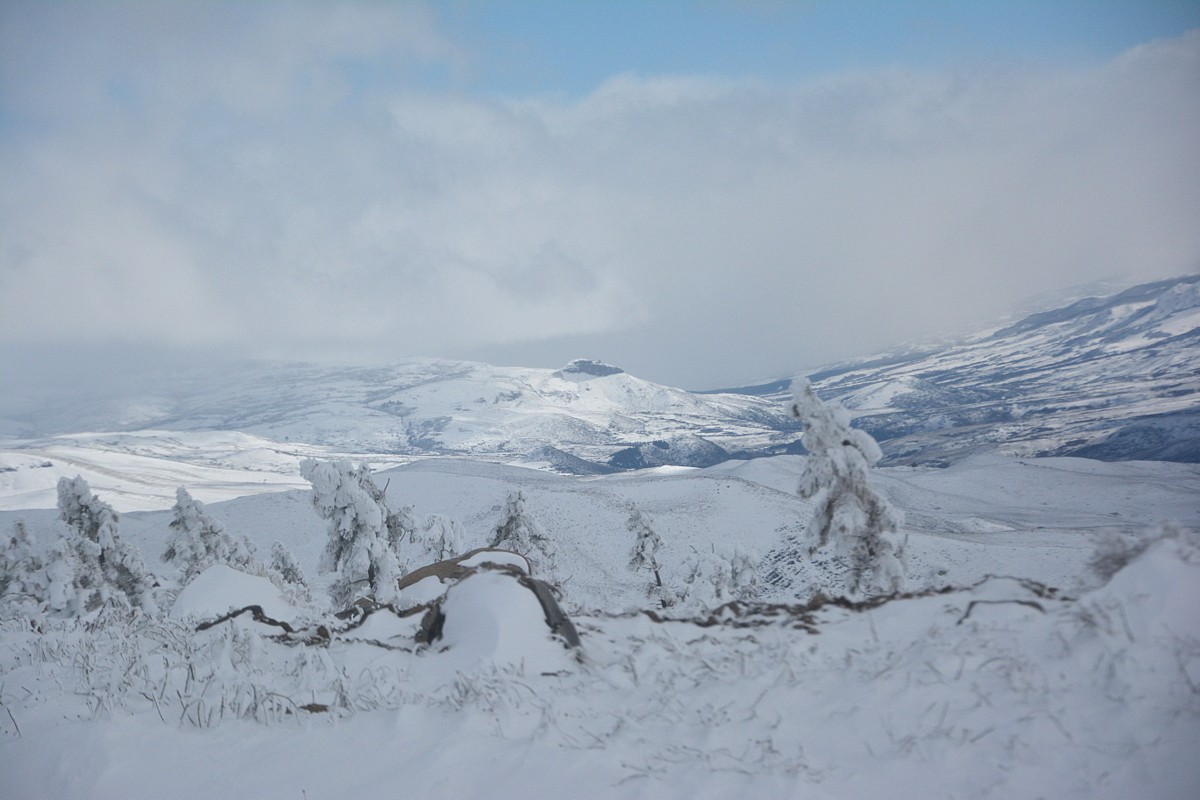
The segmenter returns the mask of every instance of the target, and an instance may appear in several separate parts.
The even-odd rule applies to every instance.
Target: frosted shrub
[[[730,551],[724,552],[695,553],[684,562],[681,586],[678,592],[677,603],[683,609],[693,612],[704,612],[733,601],[753,601],[758,594],[756,559],[748,552],[739,546]]]
[[[648,585],[647,594],[650,598],[658,601],[660,606],[666,607],[673,604],[675,598],[666,591],[661,576],[661,565],[657,557],[658,552],[662,545],[661,538],[653,526],[653,521],[631,503],[626,527],[634,536],[635,541],[630,553],[629,569],[635,573],[646,567],[654,574],[654,582]]]
[[[661,566],[657,559],[657,553],[662,544],[661,538],[653,528],[651,520],[632,504],[629,507],[630,516],[627,521],[627,529],[635,536],[635,542],[630,555],[629,568],[636,572],[647,566],[654,574],[657,586],[663,585],[660,574]]]
[[[1106,531],[1097,535],[1092,555],[1088,563],[1090,570],[1105,583],[1113,576],[1147,549],[1151,539],[1139,539],[1114,531]]]
[[[897,535],[900,516],[890,503],[869,485],[868,470],[883,457],[877,443],[868,433],[850,427],[849,414],[838,405],[826,405],[817,397],[807,379],[797,379],[793,384],[792,416],[801,421],[804,427],[803,443],[809,452],[801,477],[798,492],[805,499],[817,497],[817,508],[809,527],[810,555],[833,540],[840,556],[848,562],[849,572],[847,587],[851,593],[892,593],[902,590],[904,585],[904,545]]]
[[[193,499],[184,487],[179,487],[176,494],[176,502],[172,509],[173,519],[169,526],[173,534],[162,560],[177,565],[184,573],[180,584],[185,585],[213,564],[223,564],[250,574],[261,574],[265,571],[254,555],[254,548],[244,537],[239,541],[226,532],[221,524],[209,516],[200,502]]]
[[[1154,543],[1164,539],[1173,539],[1179,542],[1183,553],[1194,553],[1200,549],[1200,535],[1194,532],[1188,531],[1171,523],[1163,523],[1147,535],[1139,538],[1113,531],[1106,531],[1097,535],[1093,552],[1088,564],[1089,568],[1101,581],[1106,583],[1117,573],[1141,555]]]
[[[30,612],[46,599],[47,589],[47,579],[43,569],[43,563],[34,548],[25,523],[23,519],[16,519],[12,532],[0,553],[0,600],[5,610],[23,608]]]
[[[147,570],[139,550],[121,540],[119,534],[119,515],[111,506],[93,496],[87,483],[81,476],[74,479],[61,478],[58,485],[58,506],[68,548],[72,551],[73,559],[65,557],[63,548],[56,548],[54,555],[70,563],[48,565],[52,610],[74,614],[94,610],[112,601],[155,614],[157,607],[153,594],[154,579]]]
[[[365,464],[355,468],[347,461],[319,462],[309,459],[301,462],[301,473],[312,485],[312,503],[319,516],[329,521],[329,539],[320,563],[320,571],[337,573],[330,591],[335,608],[346,608],[359,598],[369,597],[383,604],[398,601],[397,583],[401,573],[398,550],[402,542],[412,534],[411,518],[405,513],[394,514],[388,508],[382,491],[373,482],[369,468]]]
[[[77,584],[77,576],[80,571],[80,562],[75,550],[66,538],[60,538],[51,547],[48,553],[45,572],[46,588],[46,604],[49,610],[69,616],[78,616],[84,612],[90,599],[90,593],[81,592]]]

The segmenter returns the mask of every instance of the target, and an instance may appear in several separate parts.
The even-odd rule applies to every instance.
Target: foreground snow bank
[[[265,616],[282,621],[292,621],[299,613],[283,596],[279,589],[267,578],[249,575],[222,564],[218,564],[208,568],[189,583],[181,590],[171,609],[171,616],[177,619],[210,619],[221,616],[231,611],[249,606],[259,606]]]
[[[484,665],[499,667],[517,666],[532,673],[552,673],[569,669],[573,659],[560,639],[554,636],[547,625],[545,613],[534,592],[506,573],[485,569],[467,577],[450,588],[441,604],[441,610],[445,617],[441,640],[435,646],[447,652],[448,666],[458,670],[473,671]]]
[[[1072,601],[1028,580],[992,579],[973,588],[857,607],[767,608],[729,616],[723,624],[652,620],[645,615],[578,617],[585,661],[551,671],[520,659],[502,637],[522,638],[524,652],[542,653],[542,632],[507,629],[505,605],[537,602],[517,593],[445,636],[458,647],[418,649],[338,636],[319,646],[283,644],[241,618],[198,633],[177,620],[48,624],[41,634],[9,623],[0,642],[0,795],[7,797],[413,797],[753,797],[1192,798],[1200,782],[1193,744],[1200,739],[1200,556],[1184,536],[1154,542],[1108,583]],[[483,573],[449,591],[446,603],[481,610],[496,594]]]

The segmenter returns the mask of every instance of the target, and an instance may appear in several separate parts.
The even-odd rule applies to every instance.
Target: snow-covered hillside
[[[1105,460],[1144,459],[1200,462],[1200,274],[1177,279],[1137,286],[1110,297],[1083,299],[1061,308],[1036,313],[1016,323],[951,346],[861,360],[824,369],[811,376],[821,396],[840,399],[855,413],[857,424],[880,440],[889,464],[950,462],[979,451],[996,450],[1018,455],[1076,455]],[[742,390],[783,401],[786,382]]]
[[[54,508],[59,478],[81,476],[107,496],[119,511],[169,508],[179,485],[188,486],[204,503],[307,486],[299,475],[299,462],[306,457],[328,457],[337,452],[320,446],[282,443],[232,431],[178,432],[152,430],[129,433],[71,435],[18,443],[13,449],[0,450],[0,508],[25,509]]]
[[[508,493],[521,489],[530,513],[555,541],[564,602],[582,637],[579,660],[527,638],[521,654],[471,635],[445,650],[417,648],[399,625],[345,633],[324,644],[277,641],[278,629],[240,618],[197,632],[197,621],[254,599],[277,616],[293,613],[267,582],[225,570],[180,596],[171,617],[85,626],[50,620],[39,632],[10,623],[0,629],[0,795],[13,798],[180,797],[528,797],[532,798],[925,797],[1185,798],[1200,784],[1189,750],[1200,733],[1200,627],[1200,554],[1190,533],[1154,540],[1153,521],[1170,518],[1193,530],[1200,525],[1200,469],[1187,464],[980,457],[943,469],[898,466],[875,472],[876,485],[906,514],[912,598],[860,605],[805,603],[818,586],[837,594],[842,568],[828,561],[792,565],[789,585],[763,582],[761,600],[779,604],[725,615],[723,623],[701,618],[661,622],[645,613],[650,576],[629,571],[628,503],[648,514],[661,536],[664,579],[678,584],[686,558],[737,544],[759,553],[764,577],[807,522],[813,507],[794,493],[803,459],[785,455],[694,470],[658,470],[585,478],[458,458],[413,462],[378,474],[392,506],[410,505],[417,520],[441,514],[459,521],[469,544],[481,544],[501,518]],[[323,595],[317,565],[327,534],[305,491],[286,491],[211,504],[207,511],[231,533],[248,536],[262,552],[276,539],[291,549]],[[120,530],[170,586],[171,576],[157,558],[169,538],[169,512],[123,514]],[[1149,545],[1108,583],[1087,568],[1098,536],[1116,533]],[[54,511],[0,512],[0,530],[9,531],[17,515],[43,544],[53,535]]]
[[[599,361],[578,360],[559,370],[505,368],[473,363],[413,358],[387,367],[342,369],[299,364],[255,364],[163,374],[154,383],[88,400],[39,395],[35,386],[1,397],[2,428],[14,434],[0,441],[0,508],[51,507],[58,478],[81,474],[127,510],[169,506],[175,486],[185,482],[207,501],[297,484],[297,465],[303,457],[342,454],[382,467],[416,459],[453,455],[535,466],[560,473],[587,475],[665,465],[709,466],[730,458],[798,452],[799,429],[785,411],[787,381],[721,393],[693,393],[649,383]],[[882,444],[888,464],[942,465],[990,451],[1018,455],[1076,455],[1105,460],[1200,461],[1200,275],[1131,288],[1112,297],[1083,299],[960,343],[930,351],[865,359],[820,371],[812,376],[822,397],[841,400]]]
[[[415,358],[379,368],[333,368],[304,364],[252,363],[229,369],[163,375],[158,384],[127,396],[120,393],[89,404],[26,399],[24,407],[9,402],[7,427],[27,438],[84,431],[237,431],[281,442],[299,442],[357,452],[403,455],[442,454],[501,454],[519,458],[549,445],[587,459],[603,461],[617,449],[641,442],[690,435],[705,437],[729,449],[750,449],[781,441],[794,428],[773,403],[740,395],[699,395],[641,380],[613,366],[579,359],[558,370],[496,367],[477,363]]]
[[[187,484],[204,501],[297,486],[301,458],[344,456],[380,467],[426,458],[453,455],[527,464],[566,474],[594,474],[661,464],[708,466],[743,452],[786,447],[798,437],[799,429],[776,402],[740,395],[700,395],[650,383],[599,362],[578,360],[559,370],[504,368],[472,363],[413,359],[381,369],[334,369],[305,365],[244,365],[242,371],[164,377],[158,395],[113,396],[97,404],[57,404],[49,399],[33,413],[13,414],[9,426],[44,435],[0,441],[0,508],[52,508],[58,479],[81,474],[123,510],[169,507],[176,485]]]

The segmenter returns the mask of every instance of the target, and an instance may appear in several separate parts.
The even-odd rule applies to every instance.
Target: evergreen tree
[[[321,571],[337,573],[330,591],[335,607],[345,608],[361,597],[368,596],[381,603],[395,602],[398,598],[397,583],[401,572],[398,550],[404,539],[411,535],[411,516],[407,512],[393,513],[387,507],[383,493],[373,482],[369,468],[365,464],[355,468],[347,461],[319,462],[309,459],[301,463],[301,474],[313,485],[312,502],[317,514],[330,522],[329,537],[320,565]]]
[[[47,555],[45,578],[47,586],[46,602],[48,609],[71,616],[77,616],[87,611],[93,593],[81,590],[78,584],[82,565],[76,549],[68,538],[64,537],[58,539],[51,547]]]
[[[548,576],[553,572],[554,543],[544,534],[536,522],[529,514],[525,506],[526,500],[523,492],[518,491],[508,496],[504,520],[496,527],[489,547],[512,550],[526,557],[534,570]]]
[[[110,505],[93,496],[87,483],[81,476],[74,479],[61,478],[58,484],[58,507],[68,542],[75,555],[73,586],[79,601],[67,604],[74,610],[91,611],[110,601],[118,601],[151,614],[158,613],[153,594],[154,579],[146,568],[140,552],[134,547],[122,541],[119,535],[119,515]]]
[[[307,602],[311,601],[310,589],[305,573],[290,551],[280,541],[274,541],[272,548],[272,561],[268,571],[270,579],[288,595],[293,598]]]
[[[707,611],[733,601],[747,601],[756,598],[758,589],[755,559],[739,545],[731,551],[721,552],[696,552],[684,562],[682,579],[677,601],[681,607],[694,611]]]
[[[810,554],[834,540],[839,552],[849,563],[848,590],[852,593],[889,593],[900,591],[904,584],[904,544],[897,536],[900,516],[890,503],[870,486],[867,470],[883,456],[875,440],[866,432],[850,427],[849,414],[839,406],[826,405],[817,397],[807,379],[797,379],[793,384],[792,416],[802,421],[804,428],[803,442],[810,454],[806,460],[798,491],[802,498],[817,498],[817,509],[809,526]]]
[[[396,510],[392,510],[388,507],[383,492],[375,487],[373,481],[369,486],[378,490],[377,501],[384,512],[388,547],[397,559],[397,565],[402,568],[406,561],[406,550],[411,551],[422,537],[419,528],[413,515],[411,507],[403,506]]]
[[[630,554],[629,569],[635,572],[639,571],[644,567],[648,567],[654,575],[655,581],[650,588],[650,594],[661,593],[663,583],[660,572],[661,566],[657,558],[657,553],[662,544],[661,538],[653,527],[651,520],[631,503],[629,509],[630,516],[627,521],[627,528],[635,537],[635,542]]]
[[[272,547],[272,555],[271,570],[278,575],[281,581],[290,585],[307,588],[308,582],[305,573],[290,551],[281,542],[275,541]]]
[[[213,564],[223,564],[247,573],[260,575],[266,572],[255,556],[253,545],[246,539],[237,540],[227,533],[219,522],[208,515],[202,503],[194,499],[182,485],[177,489],[176,502],[172,509],[173,518],[169,526],[173,535],[161,559],[179,567],[183,573],[181,585],[185,585]]]
[[[729,576],[729,583],[730,591],[734,598],[743,601],[753,600],[759,596],[759,589],[757,565],[759,558],[738,544],[729,556],[730,571]]]
[[[452,558],[466,551],[464,531],[457,521],[437,515],[430,515],[415,536],[414,544],[418,554],[414,563],[419,566]]]

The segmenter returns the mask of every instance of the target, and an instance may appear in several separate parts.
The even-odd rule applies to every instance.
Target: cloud
[[[1145,45],[1103,65],[934,72],[892,69],[844,74],[788,85],[719,78],[617,75],[584,97],[487,98],[467,91],[472,55],[440,34],[435,17],[417,5],[256,4],[31,5],[4,16],[0,134],[0,334],[6,341],[125,341],[232,346],[245,355],[382,359],[408,354],[485,357],[531,363],[591,354],[662,381],[698,387],[764,377],[908,340],[971,329],[1030,295],[1100,278],[1154,278],[1200,268],[1200,164],[1193,155],[1200,128],[1200,33]]]

